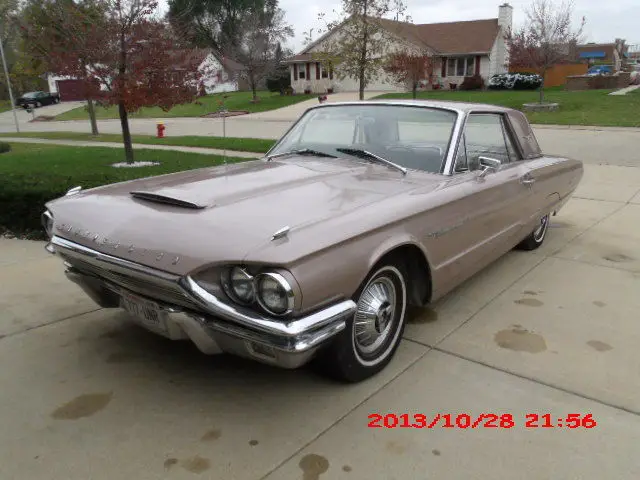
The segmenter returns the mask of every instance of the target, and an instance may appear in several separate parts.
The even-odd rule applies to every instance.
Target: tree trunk
[[[363,33],[361,49],[360,53],[359,76],[359,100],[364,100],[364,93],[366,82],[366,68],[368,40],[369,33],[367,19],[367,13],[368,1],[365,0],[363,8]]]
[[[257,87],[255,79],[253,75],[249,75],[249,81],[252,92],[252,98],[254,103],[256,103],[258,99],[257,94]]]
[[[542,79],[542,82],[539,88],[539,102],[541,105],[544,101],[544,89],[545,73],[547,72],[543,72],[541,75]]]
[[[131,136],[129,128],[128,116],[124,102],[120,101],[118,105],[124,144],[125,152],[125,158],[128,163],[133,163],[134,159]]]
[[[417,88],[418,84],[417,82],[413,82],[412,91],[412,98],[415,99],[417,98]]]
[[[88,99],[87,104],[90,120],[91,125],[92,135],[96,136],[99,134],[96,117],[93,101],[92,99]]]

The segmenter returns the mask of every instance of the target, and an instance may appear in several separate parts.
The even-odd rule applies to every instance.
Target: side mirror
[[[478,178],[484,178],[488,173],[497,171],[501,165],[501,161],[488,157],[480,156],[479,159],[480,165],[484,168],[478,176]]]

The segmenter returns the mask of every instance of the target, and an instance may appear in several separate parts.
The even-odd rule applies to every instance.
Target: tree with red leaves
[[[426,55],[403,52],[392,55],[389,61],[384,67],[385,72],[393,78],[397,83],[403,83],[412,90],[412,95],[414,99],[417,97],[417,89],[421,80],[428,79],[433,75],[433,65],[432,58]]]
[[[521,29],[506,34],[506,40],[508,47],[509,64],[511,68],[530,68],[535,70],[542,78],[539,103],[543,103],[544,99],[543,87],[546,73],[553,65],[567,62],[573,58],[574,48],[580,40],[585,23],[584,16],[578,29],[572,28],[573,2],[569,0],[559,5],[553,3],[549,0],[534,0],[531,6],[526,13],[526,23]]]
[[[198,69],[203,59],[189,50],[176,48],[180,43],[173,34],[169,26],[153,16],[157,8],[157,2],[152,0],[47,0],[43,3],[56,4],[54,20],[44,28],[40,25],[27,25],[28,34],[41,46],[40,55],[46,60],[50,72],[82,80],[88,96],[97,100],[102,104],[117,106],[122,128],[126,162],[133,163],[133,152],[128,117],[142,107],[157,106],[168,112],[174,105],[192,102],[197,96],[203,73]],[[94,15],[90,16],[78,6],[92,4]]]

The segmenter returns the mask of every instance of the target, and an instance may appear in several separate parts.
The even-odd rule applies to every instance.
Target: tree
[[[284,21],[284,11],[276,6],[275,2],[263,8],[256,9],[246,16],[242,23],[240,36],[237,45],[228,47],[225,51],[226,55],[243,65],[244,69],[242,73],[248,81],[252,92],[254,102],[258,102],[257,91],[259,83],[275,70],[281,61],[282,55],[280,44],[293,35],[293,28]]]
[[[84,89],[83,96],[87,101],[87,108],[89,113],[92,135],[99,135],[94,105],[94,100],[98,92],[93,82],[89,78],[88,66],[99,60],[91,57],[98,53],[90,49],[80,50],[77,45],[86,45],[93,40],[94,30],[103,32],[106,12],[105,5],[95,0],[49,0],[45,1],[31,0],[24,8],[22,18],[23,22],[21,48],[23,54],[21,66],[26,73],[54,73],[58,68],[56,51],[73,51],[79,55],[75,60],[82,66],[75,73],[83,82]]]
[[[176,31],[183,37],[195,45],[202,47],[207,47],[219,52],[237,47],[240,41],[244,20],[251,12],[265,7],[268,0],[169,0],[167,17]]]
[[[515,32],[507,32],[506,37],[510,66],[517,68],[533,68],[542,78],[539,101],[542,104],[544,100],[544,81],[546,73],[553,65],[571,60],[573,48],[580,40],[586,19],[582,18],[580,26],[575,30],[572,25],[573,5],[572,0],[557,5],[548,0],[535,0],[527,11],[525,25]]]
[[[403,83],[409,87],[412,91],[412,95],[414,99],[417,97],[417,89],[420,81],[431,76],[433,72],[433,63],[430,56],[405,52],[401,52],[391,56],[389,63],[383,67],[386,73],[388,74],[399,83]]]
[[[52,73],[81,80],[90,97],[99,100],[102,104],[117,106],[122,129],[126,162],[133,163],[133,152],[128,116],[143,107],[157,106],[167,111],[176,105],[193,101],[198,96],[198,88],[203,74],[197,70],[203,59],[191,51],[176,50],[175,46],[179,44],[168,25],[153,16],[157,6],[156,0],[85,0],[95,2],[104,14],[96,21],[75,8],[66,11],[72,13],[59,28],[79,32],[82,42],[70,44],[65,36],[53,36],[46,52]],[[73,0],[59,0],[73,4]],[[34,27],[36,39],[39,32]]]
[[[326,24],[325,32],[334,31],[334,34],[325,39],[319,47],[319,51],[315,53],[315,57],[328,68],[335,69],[338,78],[352,77],[358,80],[360,101],[364,99],[364,92],[368,84],[378,76],[388,60],[388,48],[395,40],[392,35],[382,24],[382,19],[389,14],[395,14],[399,19],[405,10],[403,4],[400,0],[342,0],[341,10],[338,14],[338,19],[330,22],[325,21],[326,16],[323,12],[319,16],[319,20]]]

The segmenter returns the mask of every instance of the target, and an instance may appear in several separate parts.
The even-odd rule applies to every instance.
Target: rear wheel
[[[38,101],[35,105],[37,108],[42,107],[42,103]]]
[[[321,353],[317,363],[324,372],[337,379],[349,382],[359,382],[383,370],[393,357],[400,343],[404,329],[407,303],[407,290],[406,275],[402,266],[393,262],[384,262],[373,269],[354,296],[357,306],[355,315],[348,321],[345,329],[326,350]]]
[[[533,232],[520,243],[516,248],[529,251],[539,248],[542,244],[546,236],[549,224],[550,215],[548,214],[541,218],[540,223]]]
[[[61,101],[60,100],[59,98],[54,98],[54,101],[52,101],[56,104],[57,104]]]

